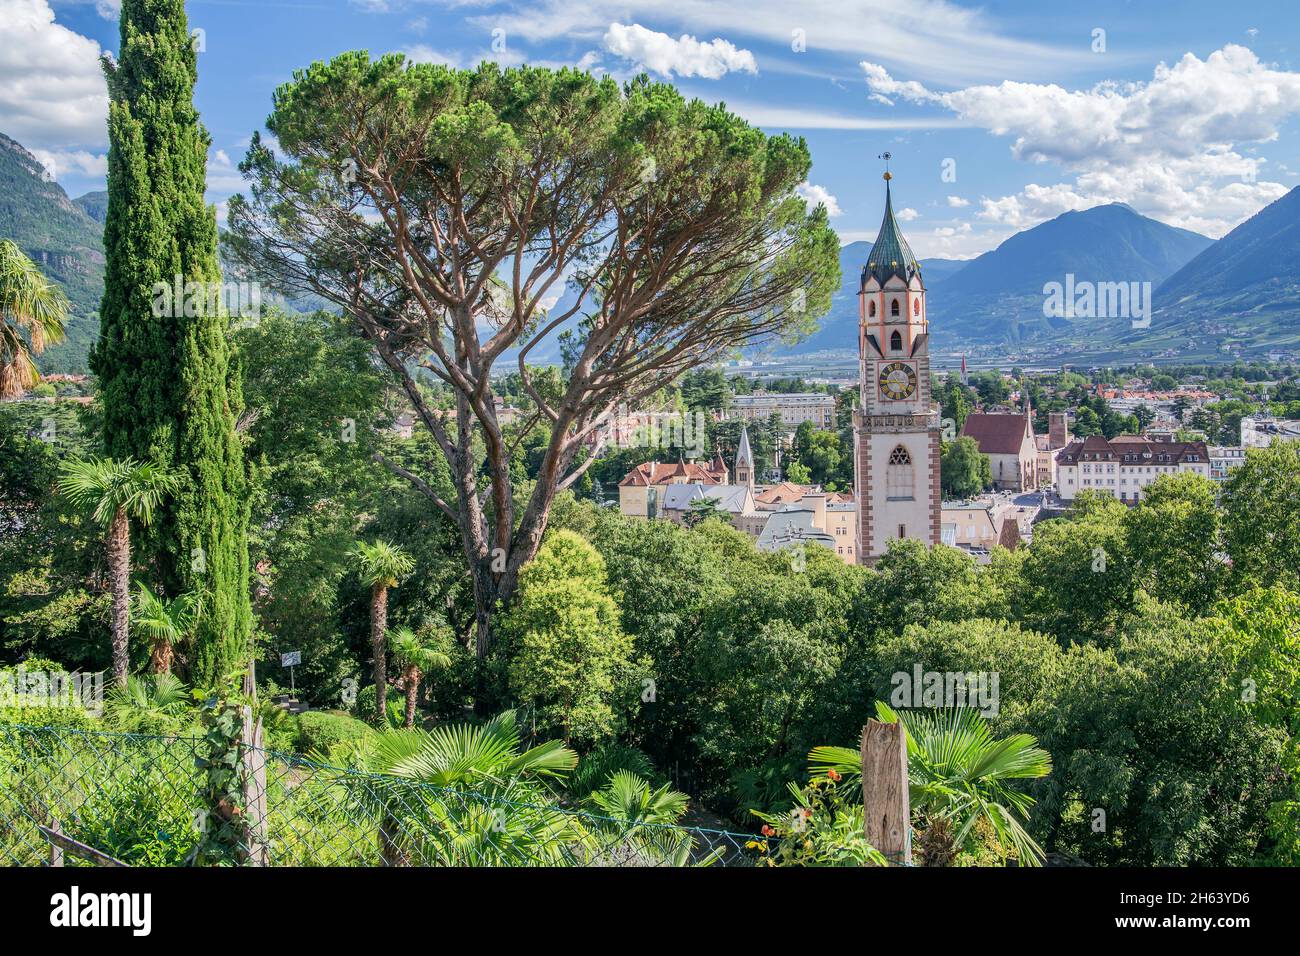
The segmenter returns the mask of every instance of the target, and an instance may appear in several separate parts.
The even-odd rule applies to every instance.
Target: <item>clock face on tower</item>
[[[908,399],[915,393],[917,385],[916,371],[910,364],[902,362],[891,362],[881,367],[878,379],[879,388],[882,399],[889,401],[899,401]]]

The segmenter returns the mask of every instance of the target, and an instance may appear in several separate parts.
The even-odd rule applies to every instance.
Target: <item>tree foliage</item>
[[[579,478],[578,450],[603,416],[619,402],[634,405],[683,373],[738,345],[809,330],[838,285],[837,243],[822,206],[810,212],[794,191],[811,164],[805,143],[786,136],[769,137],[721,108],[686,100],[669,86],[638,79],[625,87],[572,70],[502,69],[489,62],[470,72],[353,52],[299,72],[277,92],[267,127],[276,135],[286,162],[256,139],[243,166],[252,181],[251,198],[231,200],[234,251],[286,287],[315,293],[347,309],[400,383],[451,469],[455,502],[425,487],[432,504],[458,523],[473,578],[480,658],[487,653],[493,610],[513,596],[520,570],[539,548],[554,494]],[[531,492],[517,504],[509,451],[488,381],[494,367],[512,349],[524,387],[551,426]],[[549,398],[534,386],[527,358],[545,342],[559,344],[565,371],[562,394]],[[412,374],[417,363],[449,389],[453,415],[436,414]],[[542,301],[567,292],[568,296],[548,312]],[[487,474],[481,473],[476,439],[481,439]]]
[[[234,427],[241,403],[237,373],[230,363],[225,314],[210,293],[220,282],[215,211],[203,198],[209,138],[192,103],[197,73],[196,56],[182,0],[124,0],[120,16],[120,51],[117,61],[104,60],[109,96],[108,202],[103,239],[107,262],[99,339],[90,358],[104,401],[104,447],[112,458],[154,461],[183,477],[177,496],[165,505],[147,546],[165,593],[202,592],[208,612],[199,624],[192,664],[198,683],[210,683],[233,663],[218,657],[224,647],[246,660],[252,645],[247,534],[249,494],[242,447]],[[194,282],[200,291],[159,315],[157,287],[173,288]]]

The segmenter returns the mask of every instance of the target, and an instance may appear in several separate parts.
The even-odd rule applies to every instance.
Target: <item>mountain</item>
[[[106,190],[100,190],[87,193],[73,200],[87,215],[102,226],[106,219],[108,200],[108,194]]]
[[[32,154],[11,138],[0,133],[0,238],[10,238],[50,278],[61,284],[72,304],[64,343],[50,347],[38,361],[43,373],[85,371],[89,348],[98,333],[97,313],[103,288],[105,261],[102,246],[102,227],[55,182],[47,180],[45,170]]]
[[[857,350],[858,298],[861,272],[869,257],[873,244],[864,240],[845,244],[840,250],[841,287],[833,296],[830,311],[821,318],[819,330],[806,339],[780,350],[780,354],[803,354],[825,350]],[[945,282],[969,265],[965,260],[919,259],[927,291]]]
[[[1152,332],[1181,339],[1205,337],[1206,343],[1230,341],[1243,348],[1295,348],[1300,340],[1300,186],[1258,212],[1190,261],[1156,289]]]
[[[941,294],[927,303],[937,342],[986,342],[1064,339],[1086,335],[1110,324],[1107,319],[1051,317],[1044,316],[1044,285],[1053,282],[1065,284],[1070,274],[1076,283],[1149,282],[1156,286],[1214,243],[1208,237],[1143,216],[1127,205],[1115,203],[1067,213],[1012,236],[995,249],[974,259],[943,285]]]

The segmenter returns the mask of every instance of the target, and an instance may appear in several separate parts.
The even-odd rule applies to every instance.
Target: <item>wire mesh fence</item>
[[[214,808],[203,804],[204,771],[199,768],[200,742],[197,738],[96,732],[70,728],[0,724],[0,861],[8,865],[50,865],[53,851],[67,865],[86,865],[86,854],[60,853],[61,845],[81,846],[130,866],[185,866],[196,862],[215,812],[235,821],[240,835],[236,864],[279,866],[746,866],[754,863],[751,835],[593,814],[565,804],[560,796],[540,800],[535,789],[520,799],[506,781],[494,792],[434,786],[417,780],[335,766],[291,754],[243,748],[238,769],[249,797],[240,807]]]

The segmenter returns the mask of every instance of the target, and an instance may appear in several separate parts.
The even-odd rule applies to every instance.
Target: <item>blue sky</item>
[[[192,26],[204,31],[197,102],[214,141],[209,161],[209,198],[219,204],[241,186],[235,165],[269,110],[271,92],[298,68],[349,49],[401,50],[416,58],[468,66],[487,56],[506,64],[575,65],[625,78],[645,70],[709,101],[722,101],[757,125],[807,137],[815,159],[805,195],[826,201],[843,242],[873,238],[881,216],[880,152],[892,152],[896,204],[918,255],[967,258],[993,247],[1009,235],[1073,208],[1120,200],[1155,218],[1217,237],[1300,182],[1297,117],[1300,112],[1300,24],[1293,2],[1072,3],[1001,0],[974,6],[952,0],[612,0],[302,0],[195,0],[187,5]],[[117,48],[115,0],[0,0],[0,130],[31,148],[72,195],[103,186],[105,101],[95,56]]]

